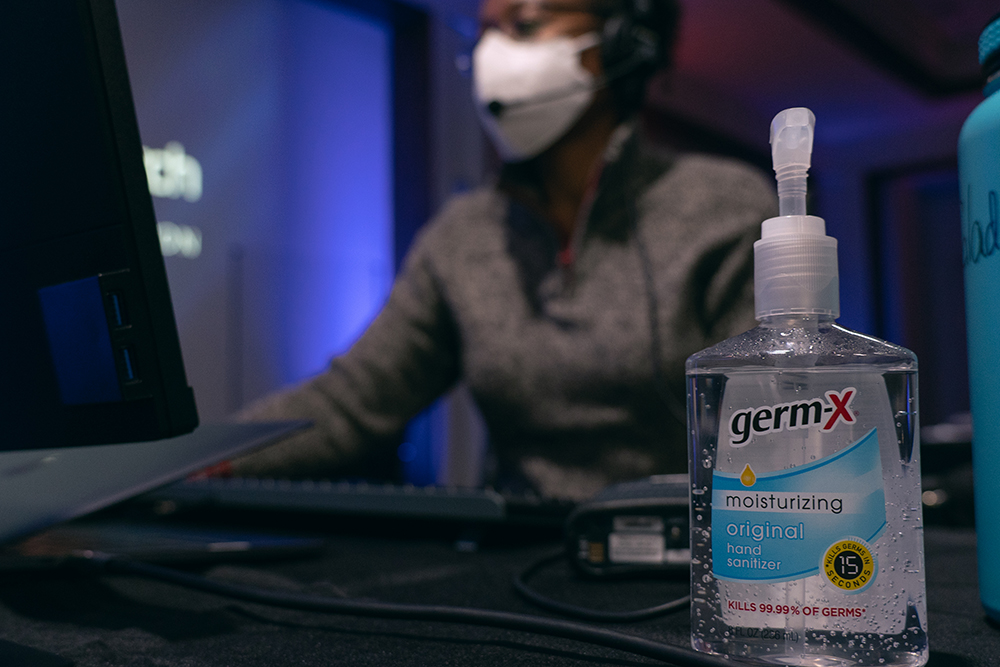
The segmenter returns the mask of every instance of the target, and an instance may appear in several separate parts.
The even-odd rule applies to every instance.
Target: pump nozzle
[[[763,221],[761,239],[755,243],[755,275],[756,315],[759,319],[779,315],[798,315],[839,316],[839,294],[836,239],[826,235],[825,222],[822,218],[806,215],[806,179],[811,160],[815,116],[807,108],[791,108],[779,113],[771,123],[771,140],[773,161],[778,187],[780,216]]]
[[[772,120],[770,138],[774,170],[776,174],[779,203],[779,215],[806,215],[807,173],[811,163],[815,122],[815,116],[809,109],[800,107],[783,110]]]

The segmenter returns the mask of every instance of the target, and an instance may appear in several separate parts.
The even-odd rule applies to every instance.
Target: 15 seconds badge
[[[851,593],[860,591],[868,586],[875,578],[877,563],[870,547],[865,541],[857,538],[846,538],[833,543],[825,552],[820,566],[826,577],[834,586]]]

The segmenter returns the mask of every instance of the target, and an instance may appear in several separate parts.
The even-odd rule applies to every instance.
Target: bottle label
[[[877,429],[872,428],[865,436],[836,453],[796,468],[767,472],[755,471],[748,462],[740,473],[714,471],[712,495],[712,570],[717,579],[739,582],[777,582],[794,580],[820,574],[831,584],[847,593],[865,590],[874,580],[878,569],[872,543],[886,527],[885,495]]]

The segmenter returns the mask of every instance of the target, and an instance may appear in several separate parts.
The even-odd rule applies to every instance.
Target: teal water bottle
[[[973,422],[973,449],[976,519],[981,600],[988,614],[1000,621],[1000,523],[996,517],[996,507],[1000,505],[1000,199],[1000,87],[1000,13],[990,21],[979,40],[979,58],[987,82],[984,91],[985,99],[966,120],[959,138],[959,174],[962,207],[961,222],[964,273],[965,277],[971,403]]]

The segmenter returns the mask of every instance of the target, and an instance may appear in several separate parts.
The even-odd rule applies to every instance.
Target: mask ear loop
[[[576,36],[578,37],[570,38],[576,50],[576,54],[579,54],[591,48],[601,45],[602,41],[601,35],[595,30],[589,32]]]

